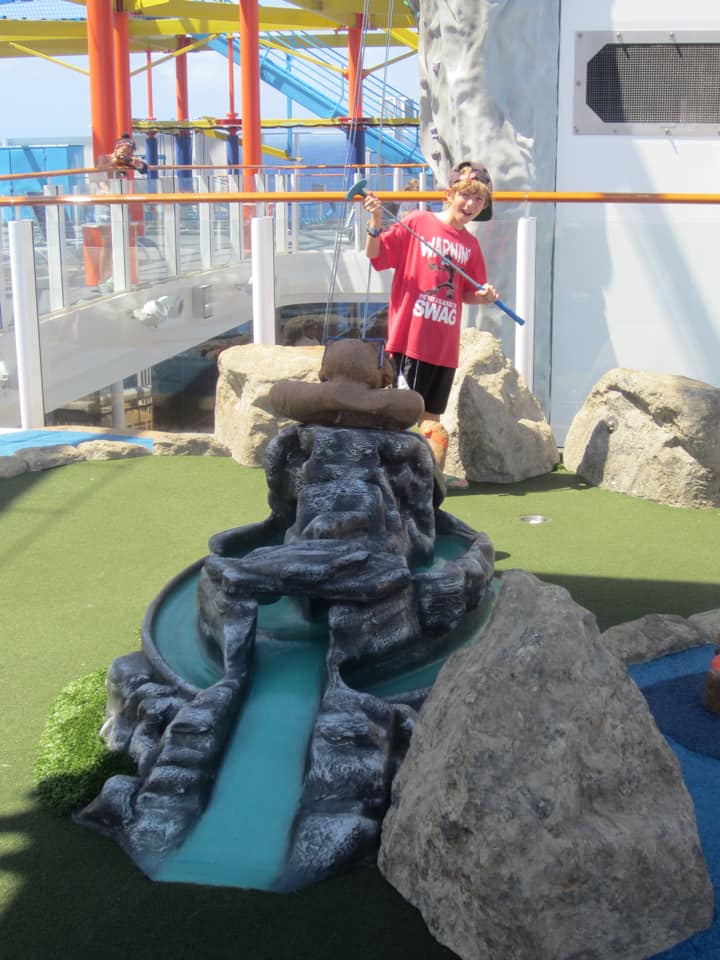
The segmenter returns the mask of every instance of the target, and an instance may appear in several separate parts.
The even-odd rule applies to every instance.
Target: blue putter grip
[[[502,310],[518,324],[523,326],[526,322],[518,315],[500,299],[499,300],[494,301],[494,305],[498,307]]]
[[[364,198],[366,194],[367,179],[361,179],[354,184],[346,194],[346,200],[349,201],[353,200],[357,197]]]

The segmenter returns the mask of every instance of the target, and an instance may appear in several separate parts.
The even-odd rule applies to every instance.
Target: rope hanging
[[[393,22],[394,8],[394,0],[389,0],[388,13],[382,81],[382,93],[378,132],[378,149],[376,155],[376,172],[379,177],[382,158],[382,146],[384,131],[384,126],[387,85],[387,77],[390,48],[390,28]],[[366,285],[361,324],[361,337],[365,337],[369,315],[370,291],[372,272],[372,265],[368,262]]]
[[[348,211],[347,201],[340,209],[337,216],[331,275],[323,325],[323,342],[327,341],[329,331],[331,309],[334,303],[338,266],[344,238],[351,226],[355,217],[356,229],[359,222],[357,215],[357,207],[354,203]],[[344,169],[348,171],[351,165],[351,150],[354,146],[359,126],[358,117],[363,88],[362,69],[361,80],[355,87],[355,100],[350,106],[351,121],[346,146]],[[385,59],[383,73],[380,119],[378,130],[379,144],[382,142],[387,83],[387,62],[389,58],[390,40],[390,28],[392,24],[394,0],[390,0],[386,34]],[[361,322],[361,337],[365,336],[367,326],[369,307],[369,296],[372,268],[369,261]],[[365,0],[361,20],[361,41],[359,62],[363,65],[366,48],[366,31],[369,18],[369,0]],[[350,186],[350,177],[345,176],[346,189]],[[378,169],[380,161],[380,150],[378,150]]]

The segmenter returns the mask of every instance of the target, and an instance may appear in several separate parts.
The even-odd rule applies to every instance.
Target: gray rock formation
[[[207,805],[222,753],[241,706],[251,664],[255,636],[252,630],[243,647],[236,645],[223,679],[204,690],[189,691],[181,686],[159,682],[152,663],[140,652],[115,660],[108,674],[108,717],[101,732],[110,750],[126,752],[137,766],[137,776],[117,775],[106,781],[98,797],[74,816],[76,822],[116,841],[144,872],[152,875],[167,854],[175,850]]]
[[[450,436],[446,466],[447,472],[477,482],[511,483],[550,472],[559,461],[559,453],[550,427],[536,399],[504,353],[500,342],[489,333],[469,328],[461,334],[460,362],[443,422]]]
[[[419,6],[419,42],[421,143],[424,154],[442,185],[452,164],[469,158],[483,162],[492,174],[495,190],[549,190],[555,187],[559,29],[559,0],[468,2],[464,0],[424,0]],[[537,218],[537,277],[534,392],[545,410],[549,405],[550,317],[554,213],[550,204],[532,206],[530,214]],[[489,264],[492,281],[505,301],[513,305],[515,276],[514,255],[509,254]],[[501,338],[508,353],[512,353],[514,326],[497,310],[483,307],[480,323]],[[514,220],[527,213],[520,205],[495,204],[494,221]],[[482,244],[501,224],[478,224],[476,233]]]
[[[613,655],[626,664],[640,663],[673,653],[716,642],[720,639],[720,609],[694,615],[687,619],[671,614],[648,614],[638,619],[608,628],[601,636],[602,643]]]
[[[197,647],[215,664],[222,679],[201,691],[176,675],[159,653],[152,629],[161,598],[148,611],[143,628],[144,651],[114,662],[109,680],[109,717],[102,734],[112,749],[126,751],[137,765],[137,776],[111,777],[96,800],[77,815],[77,821],[115,839],[151,877],[168,854],[178,848],[205,808],[226,740],[240,710],[260,644],[290,642],[257,630],[257,602],[267,603],[281,594],[290,598],[309,620],[326,618],[328,630],[325,680],[319,710],[307,748],[307,767],[289,841],[287,861],[276,881],[277,889],[294,889],[376,857],[382,819],[390,801],[390,785],[407,747],[417,711],[427,693],[428,683],[397,698],[380,698],[362,691],[363,683],[447,656],[454,630],[478,614],[493,572],[493,549],[490,540],[438,509],[432,456],[425,440],[414,432],[290,425],[269,442],[266,455],[271,516],[265,522],[218,534],[211,539],[212,556],[199,564]],[[438,533],[453,539],[452,557],[433,565]]]
[[[244,466],[263,466],[265,450],[269,441],[285,426],[292,422],[287,418],[278,416],[271,405],[270,391],[275,381],[296,380],[317,382],[323,354],[322,346],[286,347],[249,344],[224,350],[218,357],[218,381],[216,391],[215,420],[215,434],[218,440],[228,446],[234,459]]]
[[[405,761],[394,782],[392,805],[384,822],[379,864],[384,875],[421,913],[434,936],[466,960],[489,960],[500,957],[518,960],[641,960],[673,945],[712,923],[713,893],[700,848],[692,804],[673,753],[654,724],[643,697],[622,666],[602,645],[594,618],[563,590],[516,570],[506,574],[481,645],[455,653],[446,663],[420,713]]]
[[[595,486],[675,506],[706,508],[720,508],[720,389],[703,382],[668,374],[617,368],[605,374],[596,384],[572,422],[565,441],[564,464]]]

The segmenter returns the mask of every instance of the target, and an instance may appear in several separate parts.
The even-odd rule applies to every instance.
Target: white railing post
[[[277,254],[288,254],[288,203],[284,201],[275,204],[276,234]],[[286,192],[286,179],[284,175],[275,174],[275,192]]]
[[[260,192],[266,192],[266,184],[264,174],[260,173],[255,173],[254,177],[255,187],[255,191]],[[266,215],[266,205],[265,201],[255,203],[255,216],[258,218],[264,218]]]
[[[4,250],[4,226],[2,214],[0,212],[0,330],[7,329],[10,327],[12,320],[12,307],[11,300],[6,291],[6,280]]]
[[[425,191],[427,187],[427,177],[426,173],[423,169],[419,175],[419,191]],[[418,209],[423,210],[428,210],[428,203],[424,201],[418,202]]]
[[[163,210],[163,246],[167,272],[169,277],[177,277],[180,273],[180,246],[181,242],[180,217],[180,204],[166,203]],[[174,177],[167,177],[160,180],[159,192],[166,193],[175,193],[176,181]]]
[[[521,217],[518,222],[517,237],[515,311],[526,322],[521,326],[516,326],[515,332],[514,365],[525,381],[531,393],[533,389],[535,287],[536,241],[536,217]]]
[[[37,295],[33,242],[33,225],[30,219],[9,222],[9,244],[17,368],[21,423],[22,429],[37,429],[45,426],[45,420]]]
[[[291,206],[291,227],[290,231],[291,237],[291,252],[297,253],[299,249],[300,208],[300,204],[295,202]],[[292,192],[297,192],[298,186],[298,174],[292,173],[290,179],[290,188]]]
[[[126,425],[125,412],[125,404],[124,381],[120,380],[111,384],[111,399],[112,421],[112,426],[117,429],[124,429]]]
[[[212,250],[211,217],[214,208],[208,203],[198,203],[198,210],[199,238],[201,268],[209,271],[212,267]],[[209,192],[209,187],[208,178],[204,175],[197,177],[197,193],[205,193]]]
[[[275,268],[273,230],[273,219],[269,217],[256,217],[251,219],[251,265],[253,312],[253,343],[275,344],[276,307],[275,300]]]
[[[366,237],[367,215],[362,205],[357,201],[351,201],[352,205],[350,209],[354,216],[355,221],[354,240],[353,248],[357,252],[361,252],[365,250]],[[354,177],[354,183],[358,183],[363,177],[357,172]]]
[[[231,255],[231,263],[239,263],[242,259],[242,204],[238,202],[229,202],[228,209]],[[230,175],[228,178],[228,188],[229,192],[240,192],[240,179],[238,175]]]
[[[130,289],[129,234],[129,208],[127,204],[112,204],[110,208],[110,217],[112,252],[112,269],[113,291],[117,293],[126,291]],[[124,194],[127,189],[124,181],[115,180],[110,182],[111,190],[114,194]]]
[[[63,251],[65,247],[65,209],[54,204],[48,204],[45,208],[45,235],[47,239],[48,279],[48,291],[50,302],[50,312],[63,309],[65,305],[65,278],[63,274]],[[60,192],[58,187],[46,183],[42,190],[46,197],[56,197]]]

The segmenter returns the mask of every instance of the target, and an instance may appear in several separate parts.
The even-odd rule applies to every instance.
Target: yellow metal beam
[[[169,51],[173,45],[169,40],[179,35],[236,34],[239,30],[238,4],[195,0],[123,0],[125,10],[132,14],[128,19],[130,50],[135,53],[146,50]],[[292,51],[296,51],[301,36],[305,48],[310,55],[314,44],[344,48],[347,44],[346,26],[355,24],[355,14],[361,13],[362,0],[294,0],[296,8],[259,7],[260,34],[295,33]],[[87,55],[86,20],[28,20],[0,19],[0,57],[34,56],[47,57]],[[369,0],[370,17],[364,39],[365,46],[375,48],[387,45],[387,30],[393,46],[403,46],[412,51],[417,51],[417,33],[408,14],[402,13],[400,24],[396,16],[388,24],[387,9],[379,0]]]
[[[23,43],[33,43],[48,40],[75,40],[87,38],[86,21],[82,20],[74,21],[59,21],[9,20],[1,19],[0,24],[0,43],[12,42]]]
[[[199,18],[234,23],[237,30],[239,22],[239,9],[236,3],[204,2],[197,0],[123,0],[123,12],[154,18],[170,18],[194,20]],[[261,6],[259,10],[259,31],[276,30],[290,31],[297,30],[335,29],[340,23],[334,17],[288,8],[277,8]]]
[[[417,29],[393,29],[390,31],[393,39],[399,44],[408,47],[412,51],[416,53],[418,50],[418,34]]]
[[[24,55],[38,57],[49,61],[55,64],[77,72],[85,76],[89,76],[89,70],[81,68],[77,66],[63,62],[56,58],[16,43],[12,43],[9,45]]]
[[[408,7],[401,3],[394,4],[391,19],[387,0],[352,0],[292,0],[293,5],[311,13],[324,15],[341,21],[347,25],[355,26],[358,15],[362,17],[367,7],[366,29],[407,28],[413,29],[416,25],[414,16]]]

